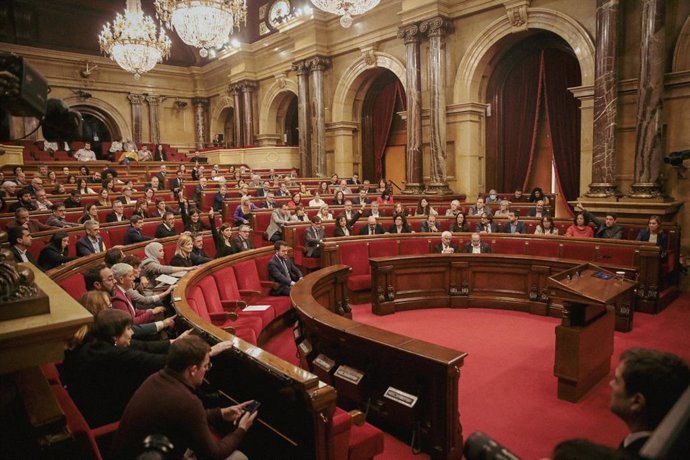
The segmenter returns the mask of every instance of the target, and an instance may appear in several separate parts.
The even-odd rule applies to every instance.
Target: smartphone
[[[255,401],[250,404],[246,406],[245,406],[244,410],[247,412],[252,413],[256,411],[261,406],[261,402],[257,401]]]

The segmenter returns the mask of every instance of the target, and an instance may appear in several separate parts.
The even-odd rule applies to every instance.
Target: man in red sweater
[[[133,459],[141,452],[143,439],[150,434],[164,434],[175,447],[168,458],[173,459],[189,458],[206,459],[247,459],[245,455],[236,449],[257,416],[257,412],[248,412],[243,409],[254,401],[247,401],[239,405],[206,410],[194,392],[201,384],[207,371],[211,366],[210,356],[232,347],[231,342],[221,342],[212,348],[198,336],[188,336],[175,341],[171,346],[165,368],[147,379],[136,392],[125,409],[114,443],[114,457],[120,459]],[[237,423],[237,428],[219,440],[211,434],[209,423],[220,420]]]

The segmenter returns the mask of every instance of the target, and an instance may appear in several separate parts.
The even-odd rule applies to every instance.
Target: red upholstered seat
[[[101,231],[100,234],[101,237],[107,249],[108,249],[112,248],[113,244],[110,239],[110,237],[109,233],[105,231]]]
[[[255,297],[243,299],[240,293],[234,271],[231,266],[227,266],[213,273],[213,277],[216,283],[219,296],[221,301],[235,301],[246,300],[248,305],[272,305],[272,307],[262,312],[243,312],[243,315],[250,315],[259,316],[263,323],[263,328],[276,318],[276,308],[273,307],[273,297]]]
[[[113,227],[109,227],[106,229],[102,229],[100,233],[108,233],[110,241],[113,245],[124,245],[124,238],[129,226],[120,225]]]
[[[169,264],[173,257],[177,246],[176,243],[170,243],[164,245],[164,263]]]
[[[379,454],[383,453],[384,449],[384,436],[382,431],[368,423],[359,426],[355,425],[351,426],[349,447],[348,460],[368,460]]]
[[[347,286],[350,290],[355,291],[365,291],[371,289],[371,274],[362,274],[360,275],[349,275],[347,282]]]
[[[619,265],[634,266],[636,257],[637,250],[632,247],[615,246],[607,245],[600,246],[597,246],[598,250],[598,261],[603,263]]]
[[[216,282],[216,278],[212,276],[207,276],[199,281],[198,286],[201,290],[203,294],[209,314],[222,313],[227,312],[223,306],[220,298]],[[242,327],[252,329],[257,337],[260,334],[264,326],[264,323],[260,315],[244,313],[233,309],[238,315],[238,319],[233,322],[233,326],[237,328]]]
[[[496,239],[492,239],[491,244],[491,249],[492,253],[503,254],[512,254],[521,255],[525,253],[525,242],[521,240],[503,239],[498,238]]]
[[[258,270],[254,260],[246,260],[235,263],[233,267],[238,284],[239,289],[242,291],[254,291],[260,293],[262,292],[262,288]]]
[[[28,250],[31,255],[33,256],[34,260],[38,260],[41,250],[45,247],[48,242],[48,241],[44,239],[34,238],[36,239],[32,239],[32,243]]]
[[[142,234],[144,235],[153,237],[155,235],[156,229],[160,222],[160,221],[155,220],[157,221],[151,221],[145,222],[142,228]]]
[[[268,304],[272,305],[275,310],[275,316],[279,317],[288,311],[293,307],[288,296],[273,296],[267,295],[271,283],[268,279],[267,268],[266,268],[271,256],[264,256],[256,259],[244,261],[234,264],[233,267],[238,286],[243,299],[249,304],[258,305]],[[262,279],[257,265],[261,265],[261,271],[265,272],[264,285],[262,285]]]
[[[208,235],[203,237],[203,246],[204,250],[209,257],[214,258],[216,253],[215,244],[211,235]]]
[[[413,255],[426,254],[431,252],[430,244],[430,240],[421,238],[410,239],[402,240],[399,246],[399,255]]]
[[[547,239],[541,240],[534,239],[526,242],[526,254],[533,256],[554,257],[558,257],[559,253],[559,243],[556,241],[551,241]]]
[[[348,457],[349,444],[350,438],[350,432],[352,424],[352,416],[347,412],[340,408],[336,407],[334,414],[332,418],[331,441],[333,448],[334,460],[346,460]]]
[[[398,240],[382,239],[379,240],[374,240],[369,243],[369,257],[390,257],[398,255]]]
[[[60,282],[60,286],[73,298],[78,301],[86,292],[86,289],[84,279],[81,273],[75,273],[64,280]]]
[[[369,249],[369,243],[353,242],[355,243],[347,243],[338,245],[339,258],[341,263],[352,267],[351,276],[356,275],[369,274],[370,272],[368,247]]]

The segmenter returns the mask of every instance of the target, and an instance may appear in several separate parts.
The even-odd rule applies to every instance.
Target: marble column
[[[142,110],[142,104],[145,97],[140,94],[129,93],[127,97],[130,102],[132,111],[132,128],[133,138],[130,140],[135,143],[143,143]]]
[[[298,125],[300,164],[300,174],[304,177],[308,177],[313,176],[310,128],[309,79],[309,67],[304,60],[293,63],[292,68],[296,73],[298,78]]]
[[[315,174],[318,177],[326,177],[328,174],[327,167],[325,134],[326,130],[325,121],[324,72],[326,68],[330,65],[330,59],[322,56],[317,56],[307,60],[311,74],[311,81],[312,85],[310,93],[310,105],[312,109],[313,125],[312,133]]]
[[[243,105],[243,116],[244,146],[254,146],[253,109],[253,94],[258,85],[256,82],[250,81],[243,81],[241,85],[243,100],[242,107]]]
[[[634,198],[653,198],[660,197],[662,193],[660,179],[663,155],[661,133],[662,102],[664,90],[665,42],[665,0],[642,0],[640,72],[638,82],[637,100],[638,102],[635,159],[634,182],[631,187],[630,196]]]
[[[209,143],[208,132],[208,115],[209,99],[207,98],[196,97],[191,99],[194,107],[195,121],[195,132],[196,148],[200,149],[205,147]]]
[[[585,196],[595,198],[616,197],[615,170],[617,99],[617,79],[616,72],[617,60],[616,56],[617,24],[619,0],[597,0],[596,27],[596,48],[594,102],[592,181]]]
[[[446,121],[446,109],[445,94],[446,90],[445,73],[445,36],[452,30],[452,23],[444,17],[437,17],[425,21],[420,24],[420,31],[426,34],[429,40],[429,55],[428,59],[430,98],[431,102],[430,113],[430,143],[431,153],[430,182],[427,188],[427,193],[440,194],[448,194],[453,193],[447,183]]]
[[[159,96],[149,95],[145,97],[149,107],[149,120],[150,142],[156,144],[160,144],[160,120],[159,109],[160,103],[166,98]]]
[[[234,138],[234,142],[232,145],[235,147],[240,147],[244,146],[244,139],[242,129],[243,124],[241,96],[241,86],[237,84],[230,85],[229,89],[233,96],[233,102],[234,106],[233,108]]]
[[[402,193],[413,194],[419,194],[424,190],[423,177],[421,95],[421,81],[420,50],[419,46],[420,38],[418,25],[414,24],[399,28],[398,37],[404,40],[406,48],[406,88],[407,112],[406,184]]]

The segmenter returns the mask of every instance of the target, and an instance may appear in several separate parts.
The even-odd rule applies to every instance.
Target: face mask
[[[491,194],[490,197],[492,199],[496,199],[497,195],[495,194]]]

